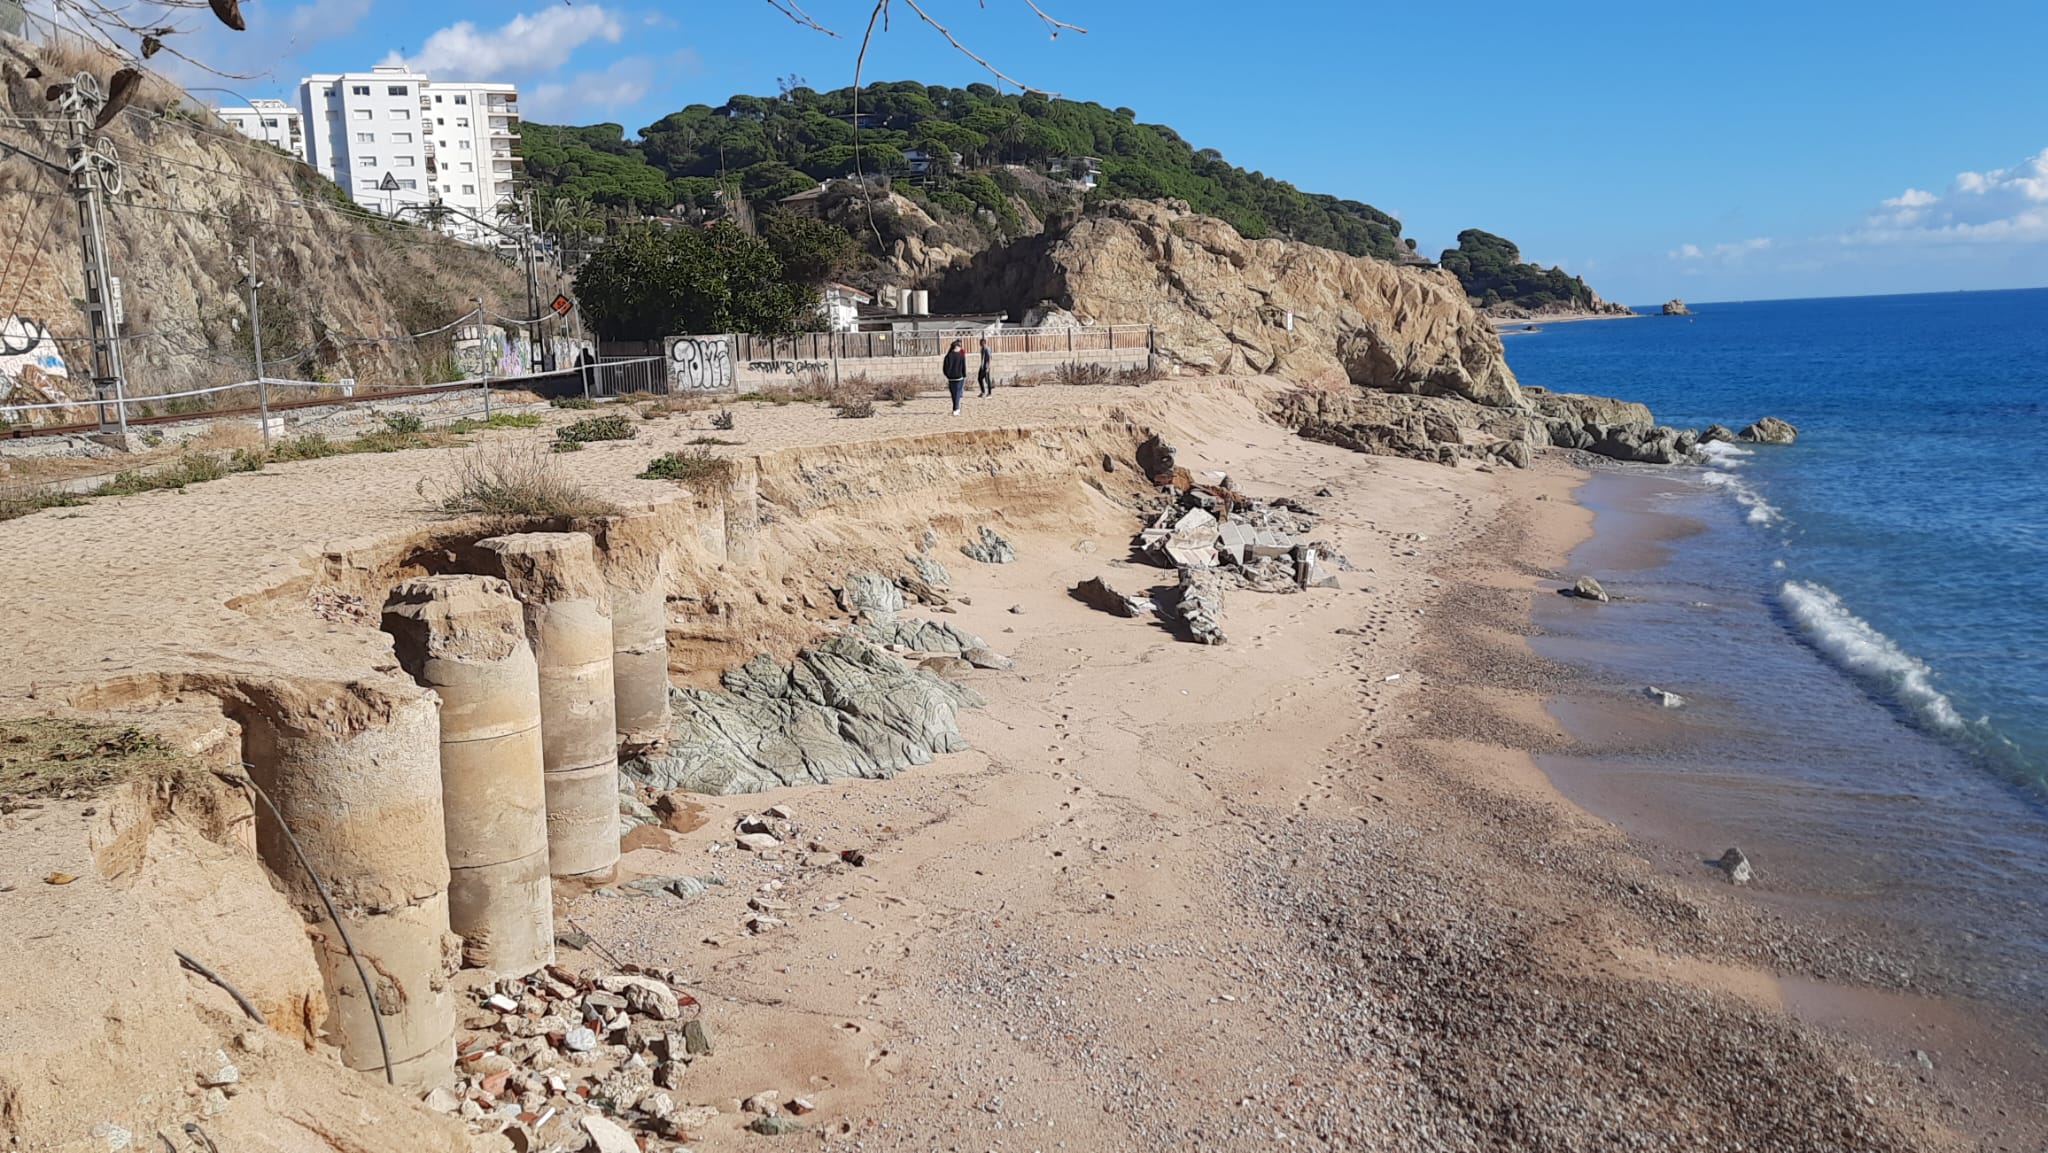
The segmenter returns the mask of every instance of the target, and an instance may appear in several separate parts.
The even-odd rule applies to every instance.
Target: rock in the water
[[[961,658],[974,667],[980,669],[999,671],[1008,671],[1015,665],[1011,659],[985,647],[978,647],[963,651]]]
[[[1140,601],[1117,592],[1102,577],[1093,577],[1082,581],[1071,590],[1071,595],[1094,608],[1122,617],[1133,618],[1140,616],[1144,610]]]
[[[1730,882],[1739,885],[1748,883],[1752,877],[1752,867],[1746,855],[1737,847],[1731,847],[1720,857],[1718,864],[1725,872]]]
[[[1778,418],[1766,416],[1744,428],[1738,435],[1743,441],[1783,445],[1795,443],[1798,429],[1790,423]]]
[[[1662,304],[1661,315],[1672,316],[1691,315],[1691,311],[1682,299],[1674,298]]]
[[[675,688],[671,695],[674,718],[667,748],[623,761],[622,773],[653,788],[719,794],[742,793],[795,784],[825,783],[849,777],[885,778],[907,767],[928,763],[936,753],[966,749],[958,730],[957,709],[982,704],[979,695],[934,673],[906,668],[903,662],[858,636],[842,635],[800,652],[793,666],[783,667],[764,655],[724,674],[725,691]]]
[[[1014,546],[1006,539],[987,526],[979,528],[977,539],[962,546],[962,552],[972,559],[989,564],[1005,564],[1013,562],[1016,556]]]
[[[896,614],[904,607],[902,592],[892,580],[878,573],[862,572],[848,575],[844,586],[838,592],[838,598],[842,609],[852,615],[883,625],[893,622]]]
[[[1590,575],[1582,575],[1576,581],[1572,590],[1574,596],[1603,603],[1609,602],[1611,598],[1598,581]]]
[[[1716,423],[1699,432],[1699,443],[1713,443],[1717,442],[1728,443],[1733,442],[1738,439],[1736,433],[1723,425]]]
[[[1666,691],[1654,686],[1649,686],[1644,690],[1645,696],[1665,708],[1676,708],[1681,707],[1686,703],[1684,698],[1678,694]]]

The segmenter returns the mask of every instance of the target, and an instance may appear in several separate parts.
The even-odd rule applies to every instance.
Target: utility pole
[[[78,207],[84,253],[85,307],[92,350],[92,373],[100,430],[127,433],[124,379],[113,291],[105,244],[102,194],[117,195],[124,187],[119,158],[112,141],[106,137],[90,138],[105,100],[99,80],[89,72],[79,72],[59,98],[59,107],[71,117],[72,139],[68,149],[69,170]],[[110,423],[105,406],[111,399],[116,415]]]
[[[536,232],[534,225],[532,189],[528,187],[524,199],[525,233],[523,241],[527,287],[527,306],[530,371],[541,371],[544,363],[541,350],[539,309],[535,265]]]
[[[253,242],[246,261],[244,281],[248,288],[249,312],[262,433],[266,455],[271,445],[271,429],[267,403],[267,389],[263,354],[258,289],[263,285],[255,270]]]

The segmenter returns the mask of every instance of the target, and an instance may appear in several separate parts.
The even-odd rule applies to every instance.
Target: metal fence
[[[1148,349],[1152,341],[1150,325],[1113,325],[1107,326],[1056,328],[1006,328],[995,331],[979,328],[903,332],[805,333],[780,338],[735,334],[735,359],[742,363],[758,361],[793,361],[940,356],[953,340],[960,340],[968,353],[975,353],[985,343],[994,355],[1030,353],[1093,352]]]
[[[583,379],[586,396],[592,398],[614,397],[637,393],[666,395],[669,391],[669,373],[665,358],[657,356],[608,360],[584,366],[578,370]]]

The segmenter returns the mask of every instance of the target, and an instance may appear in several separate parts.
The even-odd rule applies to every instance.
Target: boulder
[[[1730,847],[1717,862],[1732,884],[1740,885],[1748,883],[1752,878],[1753,873],[1751,864],[1745,854],[1737,847]]]
[[[983,525],[978,532],[977,539],[962,546],[962,552],[970,558],[983,563],[1002,564],[1012,563],[1016,556],[1013,544],[988,527]]]
[[[1606,604],[1611,598],[1598,581],[1590,575],[1582,575],[1576,581],[1571,591],[1573,596]]]
[[[945,676],[955,678],[966,673],[973,671],[974,666],[962,658],[951,656],[934,656],[919,663],[919,668]]]
[[[933,589],[944,590],[950,586],[950,574],[940,561],[924,552],[920,553],[907,558],[916,573],[917,578]]]
[[[1135,618],[1141,615],[1141,610],[1137,601],[1116,591],[1100,576],[1081,581],[1070,590],[1073,597],[1097,609],[1120,617]]]
[[[1676,316],[1691,315],[1691,311],[1682,299],[1674,298],[1662,304],[1661,315]]]
[[[1739,434],[1740,439],[1748,442],[1787,445],[1795,442],[1798,430],[1790,423],[1778,418],[1766,416],[1744,428]]]
[[[764,655],[724,674],[724,691],[677,688],[670,693],[674,716],[667,748],[622,761],[622,774],[652,788],[718,794],[744,793],[788,785],[825,783],[850,777],[888,778],[905,768],[928,763],[935,754],[967,748],[957,726],[957,709],[982,704],[980,696],[928,670],[913,670],[860,636],[842,635],[801,651],[792,665],[783,667]]]
[[[1710,425],[1699,433],[1699,443],[1712,443],[1716,442],[1731,443],[1737,440],[1737,434],[1723,425],[1716,423]]]
[[[1176,454],[1174,448],[1155,432],[1138,446],[1136,456],[1140,469],[1151,482],[1158,485],[1172,484],[1176,466]]]
[[[1008,671],[1015,665],[1011,659],[984,647],[979,647],[963,651],[961,658],[974,667],[980,669],[998,671]]]
[[[1539,416],[1547,420],[1563,420],[1576,425],[1633,425],[1647,427],[1655,423],[1650,408],[1640,403],[1586,394],[1554,392],[1537,386],[1523,385],[1522,390]]]
[[[838,592],[838,599],[842,610],[856,617],[884,624],[891,622],[904,606],[902,591],[888,578],[872,571],[848,574],[843,587]]]
[[[857,634],[879,645],[893,645],[916,652],[956,655],[967,649],[985,647],[981,639],[950,624],[924,620],[898,620],[885,624],[865,624],[857,627]]]

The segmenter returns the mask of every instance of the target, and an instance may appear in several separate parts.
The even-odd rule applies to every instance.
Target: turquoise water
[[[1694,317],[1566,324],[1506,338],[1509,362],[1524,382],[1643,401],[1663,423],[1696,427],[1717,421],[1734,427],[1766,413],[1790,420],[1802,430],[1797,445],[1723,457],[1703,480],[1740,504],[1775,613],[1814,651],[1918,726],[1970,749],[1988,769],[2048,794],[2048,289],[2019,291],[1700,305]]]
[[[1800,426],[1797,444],[1723,449],[1704,467],[1603,469],[1578,494],[1595,513],[1595,537],[1575,552],[1569,572],[1593,571],[1618,599],[1609,606],[1551,596],[1538,601],[1536,651],[1591,673],[1594,689],[1552,706],[1583,747],[1539,761],[1566,793],[1660,851],[1665,867],[1712,876],[1702,862],[1739,843],[1759,868],[1753,899],[1859,926],[1888,953],[1877,971],[2022,1009],[2048,1038],[2048,849],[2048,369],[2048,291],[1705,305],[1692,317],[1573,323],[1506,337],[1507,358],[1524,382],[1643,401],[1667,424],[1739,426],[1768,413]],[[1687,706],[1670,712],[1643,704],[1646,684],[1682,693]],[[1654,549],[1628,543],[1645,531],[1665,538]]]

